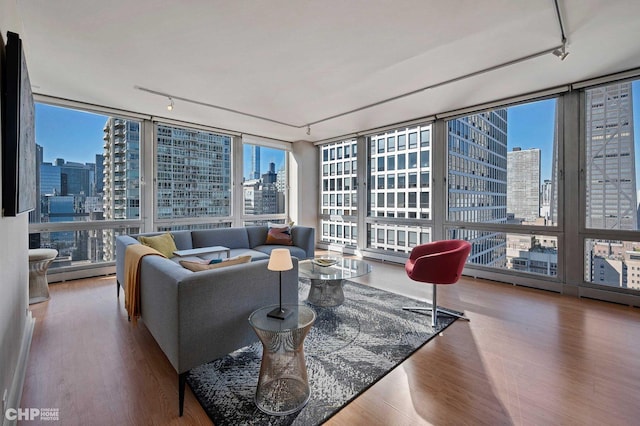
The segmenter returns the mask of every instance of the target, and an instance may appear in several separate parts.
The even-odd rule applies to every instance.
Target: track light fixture
[[[384,99],[312,121],[308,124],[298,124],[275,120],[271,118],[226,107],[190,98],[182,97],[177,94],[173,96],[166,92],[159,91],[135,85],[134,88],[154,95],[169,98],[167,110],[172,112],[174,105],[174,97],[182,102],[220,110],[300,130],[306,127],[306,135],[311,136],[311,125],[315,125],[356,113],[394,101],[421,93],[427,90],[437,88],[505,68],[537,58],[551,53],[562,61],[569,55],[566,47],[567,39],[560,10],[559,0],[553,0],[555,5],[557,20],[561,36],[561,44],[501,63],[454,77]]]
[[[563,43],[562,47],[558,49],[555,49],[552,53],[562,61],[566,58],[569,53],[569,52],[566,51],[566,45],[567,44]]]

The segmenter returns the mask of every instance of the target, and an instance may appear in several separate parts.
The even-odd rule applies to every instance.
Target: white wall
[[[25,370],[34,322],[28,309],[28,214],[23,214],[17,217],[4,217],[0,215],[0,397],[4,396],[6,389],[7,395],[6,408],[15,408],[19,403],[21,396]],[[0,0],[0,31],[5,41],[7,31],[20,33],[21,27],[16,11],[16,5],[15,0]],[[0,417],[6,423],[3,406],[3,411]],[[2,193],[1,182],[2,178],[0,173],[0,198]]]
[[[292,144],[293,148],[291,154],[289,204],[289,211],[291,219],[298,225],[305,226],[316,227],[318,219],[319,173],[318,149],[312,143],[304,141],[299,141]]]

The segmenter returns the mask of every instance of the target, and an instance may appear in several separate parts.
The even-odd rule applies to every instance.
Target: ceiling
[[[640,0],[558,0],[569,54],[563,62],[549,52],[563,43],[554,0],[348,0],[301,0],[239,1],[209,0],[108,0],[16,0],[16,12],[23,28],[21,35],[34,93],[288,141],[318,141],[613,73],[640,67]],[[445,84],[439,84],[514,61],[516,63]],[[173,96],[175,108],[167,111],[168,99],[149,90]],[[548,52],[524,61],[518,60],[541,52]]]

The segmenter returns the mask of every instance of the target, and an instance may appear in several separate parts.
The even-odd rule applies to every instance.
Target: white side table
[[[230,258],[230,250],[228,247],[220,246],[212,246],[210,247],[205,247],[192,249],[182,250],[177,250],[172,253],[176,256],[182,257],[191,256],[198,256],[206,254],[226,252],[227,258]]]
[[[48,286],[48,282],[46,274],[49,266],[58,255],[58,251],[54,249],[29,249],[29,304],[44,302],[50,298]]]

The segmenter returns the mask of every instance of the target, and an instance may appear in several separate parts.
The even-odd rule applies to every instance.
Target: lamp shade
[[[272,250],[269,261],[268,266],[268,270],[275,271],[284,271],[293,269],[293,266],[291,256],[289,250],[285,248],[280,249],[276,249]]]

